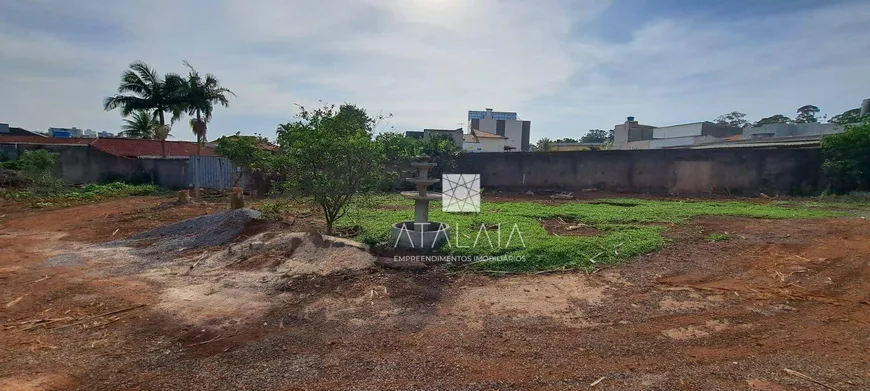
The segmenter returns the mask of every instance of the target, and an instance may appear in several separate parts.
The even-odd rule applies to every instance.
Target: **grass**
[[[726,232],[715,232],[717,233],[712,233],[706,237],[706,240],[710,242],[726,241],[730,239],[730,235]]]
[[[29,201],[33,208],[43,208],[63,206],[79,203],[91,202],[113,197],[156,194],[160,191],[159,187],[152,185],[134,185],[118,182],[105,184],[90,184],[79,187],[68,187],[58,186],[52,189],[7,191],[0,194],[0,198],[15,200]]]
[[[632,199],[609,199],[604,202],[592,203],[566,203],[555,205],[527,202],[483,202],[480,213],[442,213],[440,202],[433,202],[430,208],[430,220],[449,224],[451,228],[451,244],[440,249],[442,254],[466,256],[511,256],[517,259],[502,261],[487,261],[469,265],[468,269],[505,272],[525,272],[570,269],[590,270],[600,265],[613,264],[641,254],[652,252],[666,246],[667,240],[662,234],[666,224],[684,222],[695,216],[736,216],[777,219],[794,218],[816,218],[843,215],[841,211],[730,201],[723,202],[707,201],[656,201]],[[413,203],[398,196],[378,196],[356,206],[337,223],[338,228],[360,226],[363,230],[354,238],[371,245],[387,245],[391,223],[413,219]],[[592,226],[601,232],[599,236],[552,236],[541,227],[540,220],[560,217]],[[502,223],[501,229],[502,241],[499,247],[494,230],[489,232],[493,244],[492,248],[482,233],[476,247],[471,248],[482,224],[495,224]],[[519,230],[525,246],[519,241],[516,231],[509,246],[506,242],[511,232]],[[410,209],[392,210],[405,205]]]

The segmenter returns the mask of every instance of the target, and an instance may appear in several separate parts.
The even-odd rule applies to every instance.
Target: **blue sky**
[[[162,72],[183,72],[182,60],[188,60],[201,71],[214,73],[238,95],[229,108],[219,108],[209,128],[209,138],[240,132],[273,137],[277,124],[293,120],[297,104],[310,106],[322,101],[355,103],[373,113],[392,113],[394,117],[381,127],[398,131],[462,126],[468,110],[488,108],[515,112],[532,122],[532,139],[578,137],[591,128],[609,129],[632,114],[643,123],[660,126],[706,120],[733,110],[745,112],[751,120],[780,113],[793,117],[797,107],[814,103],[830,116],[855,107],[870,96],[870,1],[752,0],[710,1],[662,0],[266,0],[160,0],[108,2],[100,0],[58,1],[0,1],[0,122],[41,131],[51,127],[76,127],[116,132],[121,124],[120,113],[102,111],[101,100],[115,91],[122,71],[133,60],[144,60]],[[174,126],[175,139],[194,139],[185,122]]]

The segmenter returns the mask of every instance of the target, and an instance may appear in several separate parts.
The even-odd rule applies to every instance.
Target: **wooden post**
[[[239,187],[233,187],[230,197],[230,203],[231,209],[239,209],[245,207],[244,200],[243,190]]]

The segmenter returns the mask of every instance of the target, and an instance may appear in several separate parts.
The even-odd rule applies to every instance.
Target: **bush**
[[[823,166],[826,177],[830,183],[830,188],[838,193],[842,193],[854,190],[870,190],[870,121],[866,121],[858,125],[848,126],[845,132],[824,137],[821,144],[822,151],[825,159]]]

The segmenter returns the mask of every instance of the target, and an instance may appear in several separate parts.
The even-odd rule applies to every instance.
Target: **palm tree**
[[[539,139],[536,145],[536,151],[543,152],[548,152],[552,150],[552,140],[548,138],[542,138],[540,139]]]
[[[179,92],[180,103],[177,108],[194,118],[190,121],[191,127],[197,138],[197,154],[201,154],[201,144],[206,143],[207,124],[212,119],[213,107],[217,104],[225,107],[229,107],[229,95],[236,96],[231,90],[221,86],[218,79],[212,74],[208,73],[203,76],[187,61],[182,62],[189,70],[188,79],[181,79],[182,83]]]
[[[104,110],[109,111],[120,107],[122,116],[126,117],[137,111],[143,110],[152,114],[152,118],[157,118],[160,126],[165,126],[165,112],[175,112],[174,108],[178,106],[178,94],[181,78],[175,74],[167,74],[162,78],[153,68],[141,61],[134,61],[122,75],[121,82],[118,88],[118,94],[104,99]],[[165,138],[162,143],[162,151],[164,158],[166,155]]]
[[[201,155],[201,145],[207,141],[207,124],[211,119],[215,103],[225,107],[229,106],[228,95],[236,96],[231,90],[220,86],[218,79],[213,74],[207,74],[203,77],[189,62],[183,60],[183,64],[190,70],[187,79],[178,78],[178,81],[172,80],[173,85],[180,81],[178,93],[179,104],[175,107],[173,119],[179,117],[181,112],[185,112],[192,117],[189,124],[197,138],[197,155]],[[199,164],[194,166],[194,198],[198,198],[200,192],[198,178]]]
[[[154,131],[160,124],[156,121],[151,113],[143,110],[138,110],[132,114],[129,118],[124,119],[124,123],[120,130],[122,130],[121,134],[125,137],[139,139],[154,139]]]

